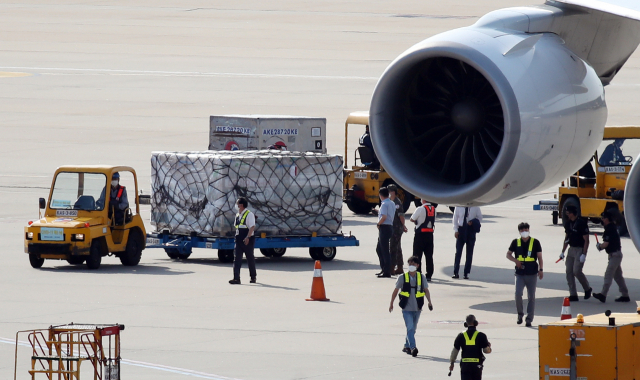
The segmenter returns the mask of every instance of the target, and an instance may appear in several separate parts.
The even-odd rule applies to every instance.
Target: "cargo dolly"
[[[355,236],[342,234],[318,236],[314,235],[292,236],[268,236],[258,233],[255,243],[255,248],[259,249],[264,256],[271,257],[281,257],[285,253],[287,248],[308,248],[310,257],[314,260],[331,261],[336,255],[338,247],[359,246],[359,242]],[[218,258],[225,263],[233,262],[235,245],[234,237],[209,237],[178,235],[174,235],[166,231],[147,234],[147,241],[146,248],[163,248],[171,259],[187,259],[191,254],[193,248],[218,249]]]

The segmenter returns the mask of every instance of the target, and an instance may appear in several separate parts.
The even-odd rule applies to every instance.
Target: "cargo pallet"
[[[285,253],[287,248],[309,248],[309,255],[314,260],[331,261],[336,255],[338,247],[359,246],[359,242],[354,235],[337,234],[337,235],[316,236],[312,235],[299,236],[267,236],[263,235],[256,237],[255,248],[260,250],[262,254],[268,257],[281,257]],[[233,262],[235,245],[235,237],[210,237],[175,235],[164,232],[147,233],[147,243],[146,248],[163,248],[171,259],[187,259],[191,254],[193,248],[218,249],[218,258],[223,262]]]

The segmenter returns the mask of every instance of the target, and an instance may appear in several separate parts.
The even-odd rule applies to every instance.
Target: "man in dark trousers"
[[[256,283],[256,271],[254,253],[255,235],[254,237],[255,227],[255,217],[253,213],[247,209],[248,203],[247,198],[241,197],[236,201],[236,208],[238,212],[235,219],[236,234],[235,239],[235,254],[233,272],[234,270],[234,278],[228,282],[231,284],[240,284],[240,271],[242,263],[243,255],[246,255],[251,279],[250,283]]]
[[[433,257],[434,241],[433,237],[435,225],[436,212],[436,208],[424,199],[421,199],[422,206],[418,207],[412,215],[410,221],[416,224],[413,246],[413,255],[421,261],[424,253],[426,268],[426,275],[427,281],[431,281],[434,271]]]
[[[397,196],[397,186],[394,184],[390,184],[387,188],[389,192],[389,199],[394,202],[395,210],[393,225],[393,231],[390,243],[391,267],[391,274],[404,274],[403,265],[403,261],[401,243],[402,234],[407,231],[405,224],[405,215],[402,201]]]
[[[518,230],[520,234],[521,238],[513,240],[507,252],[507,258],[516,264],[515,274],[516,280],[515,300],[518,315],[517,324],[522,324],[524,315],[523,302],[523,291],[526,286],[528,299],[526,323],[526,327],[531,327],[534,316],[535,306],[535,295],[537,284],[537,280],[543,278],[543,265],[541,243],[536,239],[530,237],[530,227],[528,223],[524,222],[518,225]]]
[[[461,258],[463,249],[466,244],[466,256],[464,270],[464,278],[467,279],[471,270],[474,248],[476,240],[476,233],[479,231],[482,220],[482,214],[479,207],[456,207],[454,211],[453,221],[454,235],[456,239],[456,251],[454,265],[454,274],[452,278],[459,279],[459,271]]]
[[[459,351],[462,350],[460,367],[462,380],[481,380],[482,376],[483,363],[485,359],[483,353],[487,354],[491,353],[491,346],[485,334],[477,331],[478,322],[474,315],[467,315],[464,325],[468,330],[459,334],[454,342],[454,347],[451,353],[449,370],[453,371],[455,362],[457,358]]]
[[[575,279],[577,278],[585,291],[584,300],[591,298],[592,290],[586,277],[583,272],[583,267],[585,262],[589,244],[589,229],[586,220],[578,216],[578,212],[575,206],[570,205],[566,207],[566,214],[568,217],[568,223],[564,225],[565,231],[565,238],[560,259],[565,259],[565,250],[569,247],[565,262],[566,270],[566,278],[568,283],[570,294],[569,301],[574,302],[579,301]]]
[[[378,231],[378,242],[376,250],[379,258],[381,268],[381,272],[377,274],[378,278],[391,278],[391,267],[390,242],[393,231],[393,223],[395,216],[395,205],[389,198],[389,190],[385,187],[379,188],[379,196],[381,203],[378,215],[378,221],[377,225]]]
[[[620,236],[616,226],[613,222],[613,214],[607,211],[602,213],[602,221],[605,227],[605,230],[602,236],[603,243],[597,243],[596,247],[600,251],[605,250],[609,256],[608,263],[605,273],[603,287],[601,292],[592,294],[594,297],[604,303],[610,287],[614,279],[617,284],[622,295],[614,300],[617,302],[630,302],[629,294],[621,267],[621,263],[623,256],[621,250]]]

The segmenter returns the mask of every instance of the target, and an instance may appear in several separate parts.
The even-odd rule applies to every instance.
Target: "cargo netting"
[[[240,197],[248,198],[249,208],[256,216],[256,234],[264,233],[268,236],[295,235],[332,235],[341,233],[342,217],[342,157],[338,155],[265,150],[255,151],[153,152],[151,160],[152,173],[151,222],[159,232],[168,230],[171,234],[188,235],[194,233],[199,236],[233,236],[235,232],[235,202]]]

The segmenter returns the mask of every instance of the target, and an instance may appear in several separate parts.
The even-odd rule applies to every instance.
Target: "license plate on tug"
[[[63,228],[49,228],[43,227],[40,231],[40,240],[45,241],[63,241],[64,239],[64,235]]]
[[[147,245],[158,245],[160,244],[160,240],[156,238],[147,238]]]

